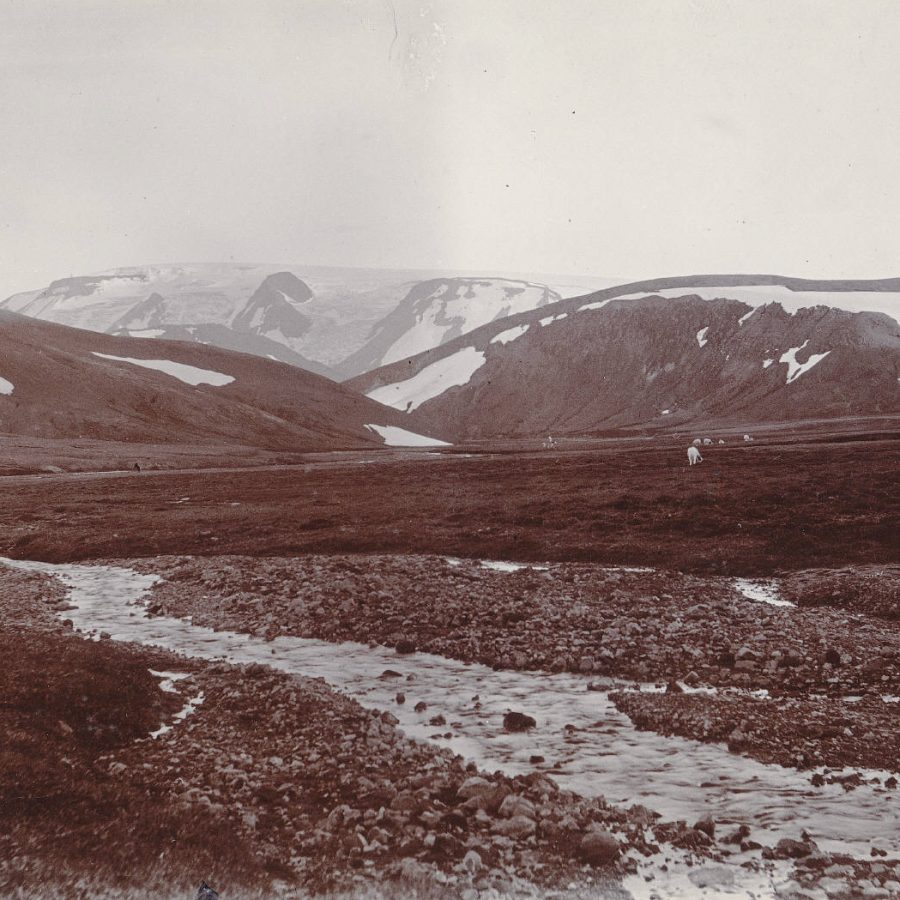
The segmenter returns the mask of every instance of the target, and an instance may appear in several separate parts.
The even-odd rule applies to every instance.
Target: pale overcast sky
[[[0,297],[68,275],[148,262],[226,260],[461,270],[548,272],[639,277],[710,271],[772,272],[825,277],[899,275],[900,197],[900,63],[900,3],[888,0],[299,0],[0,0]]]

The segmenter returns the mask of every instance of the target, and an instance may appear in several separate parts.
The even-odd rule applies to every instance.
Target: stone
[[[457,796],[464,800],[479,796],[484,796],[493,790],[493,786],[485,779],[478,776],[473,776],[465,780],[460,786],[457,791]]]
[[[401,812],[416,812],[420,806],[420,802],[412,791],[405,790],[398,793],[390,803],[391,809]]]
[[[706,834],[711,838],[715,838],[715,830],[716,824],[714,819],[710,816],[705,816],[695,823],[694,828]]]
[[[660,815],[642,804],[636,804],[627,811],[627,818],[630,823],[646,826],[652,824]]]
[[[463,868],[472,875],[477,875],[483,868],[483,862],[479,853],[474,850],[469,850],[463,858],[462,863]]]
[[[405,858],[400,861],[398,869],[398,873],[401,879],[410,884],[415,885],[424,886],[432,883],[433,870],[428,866],[412,858]]]
[[[503,722],[503,726],[505,730],[513,732],[522,732],[530,729],[536,726],[536,720],[532,717],[526,714],[515,711],[510,711],[504,717]]]
[[[725,866],[703,866],[688,873],[689,880],[699,889],[713,888],[728,889],[734,887],[734,875],[733,870]]]
[[[741,824],[731,833],[724,838],[723,842],[727,844],[733,844],[738,845],[750,835],[751,831],[747,825]]]
[[[517,815],[505,820],[500,820],[494,823],[492,830],[495,834],[499,834],[507,837],[518,838],[530,836],[536,831],[536,824],[534,820],[523,815]]]
[[[813,842],[799,841],[788,838],[781,838],[774,849],[774,854],[775,858],[786,859],[799,859],[808,856],[814,852],[815,848]]]
[[[587,863],[594,866],[601,866],[610,864],[616,860],[620,854],[619,843],[611,833],[603,829],[593,828],[583,835],[579,844],[579,855]]]
[[[502,801],[498,810],[498,815],[505,818],[511,818],[517,816],[525,816],[532,819],[536,817],[536,811],[533,803],[520,795],[510,794]]]

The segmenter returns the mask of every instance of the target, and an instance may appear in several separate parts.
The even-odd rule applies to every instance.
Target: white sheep
[[[690,467],[697,463],[702,462],[702,456],[696,446],[692,445],[686,449]]]

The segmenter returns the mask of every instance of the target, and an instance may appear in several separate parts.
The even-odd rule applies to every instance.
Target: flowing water
[[[77,629],[97,637],[102,630],[115,639],[157,645],[189,656],[243,663],[261,663],[283,671],[325,679],[366,706],[394,712],[407,736],[449,747],[484,768],[514,774],[544,770],[562,787],[589,797],[601,795],[616,805],[644,804],[669,819],[693,821],[711,814],[724,833],[730,823],[750,825],[754,839],[766,845],[808,831],[823,850],[847,852],[867,858],[873,846],[900,855],[900,808],[894,792],[872,783],[847,793],[839,784],[813,788],[807,775],[730,753],[725,747],[638,731],[613,706],[606,692],[588,691],[586,676],[529,672],[504,672],[423,653],[401,656],[385,648],[283,636],[270,640],[197,626],[185,620],[147,616],[142,604],[158,577],[110,566],[61,565],[0,559],[1,564],[57,576],[69,589],[71,608],[65,612]],[[536,718],[538,726],[524,734],[505,733],[501,724],[508,710],[522,711]],[[661,896],[736,896],[733,891],[676,890],[674,881]],[[654,896],[640,879],[632,879],[633,894]],[[740,896],[769,896],[764,886],[741,891]],[[430,726],[429,718],[443,714],[447,725]],[[888,772],[863,772],[883,781]],[[413,710],[421,700],[428,705],[424,713]],[[530,761],[535,754],[545,758],[539,765]],[[744,869],[732,868],[739,876],[749,878]],[[405,703],[397,704],[398,691],[405,695]]]

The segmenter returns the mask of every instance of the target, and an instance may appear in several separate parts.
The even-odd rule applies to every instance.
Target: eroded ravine
[[[808,831],[822,849],[868,856],[873,845],[893,855],[900,853],[900,810],[891,791],[867,784],[847,794],[838,784],[812,788],[808,774],[757,762],[729,752],[724,747],[637,731],[613,706],[605,692],[587,691],[587,678],[575,675],[501,671],[422,653],[402,657],[387,648],[282,636],[270,641],[228,631],[216,631],[174,618],[147,616],[142,604],[158,577],[118,567],[67,565],[1,560],[5,565],[54,575],[69,587],[71,608],[64,613],[80,631],[160,646],[189,656],[243,663],[258,662],[284,671],[321,678],[370,707],[391,710],[408,736],[445,745],[485,768],[515,773],[544,769],[563,787],[587,796],[602,795],[617,805],[644,804],[667,818],[692,821],[709,814],[721,823],[744,823],[752,827],[754,839],[767,844]],[[537,720],[537,727],[525,734],[509,734],[502,729],[502,716],[510,709],[526,712]],[[428,721],[441,714],[447,725],[431,726]],[[545,758],[537,767],[530,760],[535,754]],[[414,709],[421,701],[428,705],[423,713]],[[400,691],[406,702],[397,704]]]

